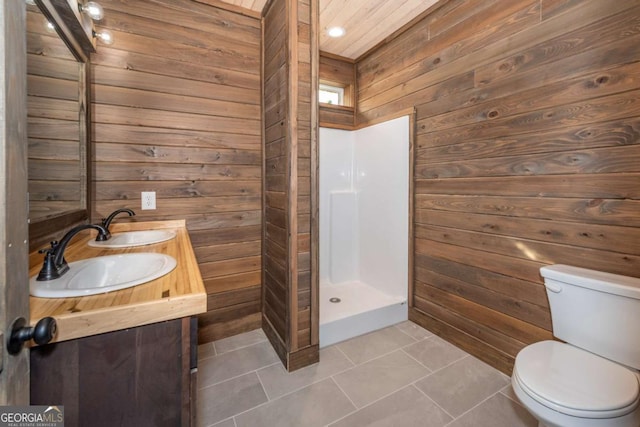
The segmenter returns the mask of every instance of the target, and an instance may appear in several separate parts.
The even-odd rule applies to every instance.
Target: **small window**
[[[324,84],[320,84],[319,89],[319,103],[325,103],[335,105],[344,105],[344,88],[340,87],[332,86]]]

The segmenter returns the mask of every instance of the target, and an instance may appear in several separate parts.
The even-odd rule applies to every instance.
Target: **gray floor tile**
[[[505,395],[505,396],[518,403],[521,404],[519,399],[513,390],[510,381],[509,384],[503,388],[500,392]]]
[[[280,363],[269,366],[258,371],[258,374],[269,398],[272,399],[309,385],[349,368],[354,366],[343,353],[338,350],[334,345],[320,350],[320,362],[316,364],[303,368],[289,374]]]
[[[367,361],[400,348],[417,341],[393,326],[348,340],[337,345],[339,349],[345,353],[349,359],[356,364],[360,364]]]
[[[222,354],[217,355],[200,361],[198,369],[198,386],[201,388],[271,365],[279,361],[279,359],[269,342],[265,341],[260,343]]]
[[[362,407],[386,395],[394,392],[406,386],[421,377],[428,374],[429,370],[414,360],[400,349],[392,353],[370,361],[337,375],[333,377],[342,389],[358,408]]]
[[[219,340],[214,342],[215,349],[217,354],[221,354],[258,343],[268,340],[261,328],[255,330]]]
[[[398,426],[405,427],[442,427],[453,419],[413,386],[408,386],[395,393],[367,406],[331,425],[331,427],[394,427]]]
[[[238,427],[309,427],[322,426],[342,417],[355,409],[348,399],[331,379],[326,379],[263,405],[237,416],[236,423]]]
[[[537,427],[538,423],[536,419],[524,408],[506,397],[502,393],[498,393],[493,396],[456,420],[448,427]]]
[[[433,336],[433,333],[425,329],[413,322],[409,321],[405,321],[394,326],[399,329],[403,332],[413,337],[414,339],[419,340]]]
[[[197,398],[197,425],[201,427],[208,426],[233,416],[254,407],[267,401],[267,397],[256,374],[250,373],[245,375],[199,390]]]
[[[387,426],[507,427],[536,427],[536,422],[520,403],[511,388],[509,378],[414,323],[409,321],[320,350],[320,363],[287,374],[261,329],[199,347],[198,400],[198,427],[289,426],[322,426],[334,422],[330,427]]]
[[[459,416],[493,394],[505,387],[509,381],[507,377],[498,371],[475,358],[469,356],[454,363],[436,372],[417,382],[416,386],[454,417]]]
[[[404,348],[404,350],[410,355],[433,371],[440,369],[450,364],[467,356],[467,353],[435,335]]]
[[[207,343],[202,345],[198,346],[198,359],[201,360],[210,357],[215,356],[216,354],[215,348],[213,343]]]

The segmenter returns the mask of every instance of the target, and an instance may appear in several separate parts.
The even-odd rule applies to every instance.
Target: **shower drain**
[[[341,301],[341,299],[337,297],[333,297],[328,300],[332,303],[340,303]]]

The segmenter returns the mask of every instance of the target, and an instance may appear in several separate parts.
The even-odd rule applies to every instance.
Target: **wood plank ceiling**
[[[368,51],[417,16],[434,5],[439,0],[320,0],[320,50],[326,52],[352,59],[356,59]],[[227,3],[257,12],[261,12],[267,0],[221,0]],[[335,26],[343,27],[346,31],[346,35],[340,38],[332,38],[327,35],[327,29]]]

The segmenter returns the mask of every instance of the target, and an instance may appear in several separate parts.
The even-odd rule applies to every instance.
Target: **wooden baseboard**
[[[313,364],[319,362],[319,346],[317,345],[306,347],[295,352],[289,353],[285,345],[278,336],[273,327],[267,318],[263,316],[262,321],[262,327],[266,335],[287,371],[291,372]]]
[[[302,349],[288,355],[289,361],[287,368],[288,372],[291,372],[319,362],[319,345],[314,345]]]

